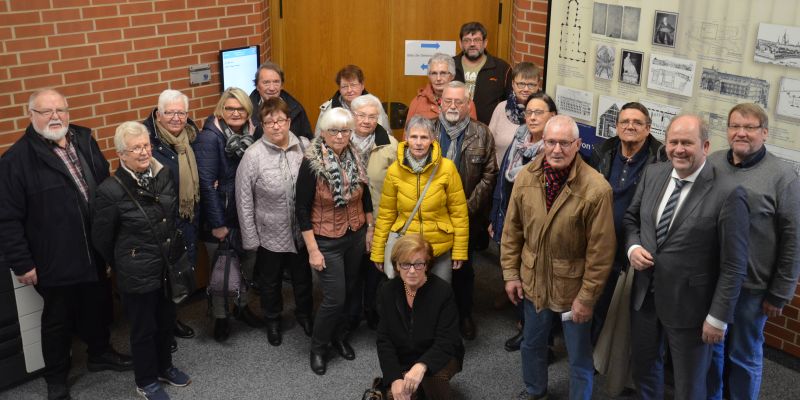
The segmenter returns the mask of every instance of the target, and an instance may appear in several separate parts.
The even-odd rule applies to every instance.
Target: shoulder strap
[[[123,183],[115,174],[110,176],[121,186],[128,196],[133,202],[144,216],[147,223],[149,227],[153,233],[153,237],[156,241],[157,248],[161,249],[160,253],[164,262],[165,262],[165,266],[169,264],[168,260],[161,247],[162,242],[159,234],[152,223],[149,217],[141,205],[137,200],[133,194]]]
[[[400,235],[404,235],[409,227],[411,222],[415,216],[425,196],[427,191],[430,186],[433,179],[438,169],[440,163],[436,163],[426,184],[414,208],[405,224],[399,233]]]

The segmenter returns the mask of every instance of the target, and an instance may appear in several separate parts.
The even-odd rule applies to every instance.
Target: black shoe
[[[281,324],[280,320],[273,320],[275,321],[269,320],[271,321],[267,321],[267,334],[268,342],[273,346],[279,346],[282,342]]]
[[[355,359],[355,353],[351,345],[345,340],[340,341],[333,341],[333,346],[337,352],[340,356],[347,360],[351,360]]]
[[[178,349],[177,341],[173,338],[169,348],[171,353],[175,353]]]
[[[516,335],[510,338],[505,342],[504,347],[506,351],[511,352],[520,350],[520,346],[523,338],[523,333],[521,329]]]
[[[370,310],[366,312],[366,316],[367,324],[368,328],[372,330],[376,330],[379,322],[379,316],[376,310]]]
[[[245,322],[248,325],[253,328],[261,328],[266,325],[265,321],[261,318],[253,313],[248,306],[244,306],[240,308],[234,308],[234,314],[238,320]]]
[[[321,354],[318,354],[311,350],[310,357],[310,366],[313,372],[318,375],[324,375],[326,371],[326,363],[325,356]]]
[[[119,353],[112,348],[109,348],[106,352],[98,356],[89,356],[87,364],[87,369],[92,372],[96,372],[105,370],[109,370],[120,371],[118,372],[133,370],[133,361],[130,356]]]
[[[310,318],[306,317],[298,317],[297,319],[297,323],[301,326],[306,336],[311,337],[313,332],[313,322]]]
[[[179,320],[176,319],[175,323],[174,332],[174,336],[177,337],[186,339],[193,338],[195,334],[194,330],[190,327],[186,325]]]
[[[474,322],[471,317],[466,317],[461,320],[460,325],[460,331],[463,338],[467,340],[474,340],[476,336],[475,332],[476,328]]]
[[[214,335],[214,339],[218,342],[223,342],[228,339],[230,332],[229,320],[226,318],[215,318]]]
[[[47,384],[48,393],[47,400],[72,400],[70,395],[69,390],[66,384]]]

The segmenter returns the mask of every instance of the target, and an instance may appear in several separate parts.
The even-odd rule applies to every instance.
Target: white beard
[[[445,114],[445,118],[448,122],[455,123],[459,121],[460,119],[460,114],[457,112],[447,111]]]
[[[50,130],[49,127],[45,127],[45,129],[41,130],[37,129],[34,125],[34,130],[45,138],[54,141],[59,141],[64,138],[68,130],[68,127],[62,124],[62,128],[55,130]]]

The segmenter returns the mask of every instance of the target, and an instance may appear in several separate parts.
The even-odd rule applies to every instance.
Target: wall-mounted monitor
[[[220,60],[221,82],[221,90],[223,91],[230,87],[237,87],[243,89],[248,95],[255,89],[254,78],[256,72],[260,64],[260,45],[251,46],[229,49],[220,50],[219,55]]]

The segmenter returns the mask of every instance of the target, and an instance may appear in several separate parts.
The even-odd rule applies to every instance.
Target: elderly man
[[[594,309],[592,332],[592,343],[595,344],[603,326],[608,309],[619,275],[627,270],[628,266],[622,222],[626,210],[634,196],[637,185],[646,166],[653,163],[666,160],[664,145],[650,134],[651,120],[647,107],[637,102],[629,102],[622,106],[617,117],[616,128],[617,135],[594,147],[589,163],[608,180],[612,188],[614,199],[613,205],[614,223],[618,246],[612,270],[604,290]]]
[[[523,376],[526,388],[521,398],[542,399],[547,397],[547,339],[554,318],[561,318],[569,357],[571,399],[591,399],[594,372],[590,336],[592,312],[611,268],[616,244],[612,218],[612,191],[607,182],[578,156],[580,141],[577,124],[569,116],[555,116],[548,121],[543,134],[544,152],[527,165],[517,176],[510,200],[501,242],[501,262],[507,295],[515,305],[522,300],[524,309],[524,334],[521,349]]]
[[[486,125],[469,117],[470,105],[469,97],[465,83],[453,81],[446,84],[442,94],[442,112],[434,122],[434,132],[437,132],[443,156],[453,161],[457,167],[468,203],[468,210],[470,222],[469,260],[463,263],[461,267],[453,270],[452,285],[459,310],[461,334],[469,341],[475,338],[475,326],[472,316],[472,305],[474,286],[474,270],[472,264],[472,251],[479,246],[480,237],[488,240],[486,232],[491,199],[498,170],[493,136]]]
[[[435,53],[429,60],[427,66],[429,83],[423,87],[419,89],[417,96],[410,103],[406,119],[406,124],[415,115],[420,115],[429,119],[434,119],[438,117],[442,109],[441,100],[442,93],[446,84],[454,79],[456,71],[455,66],[455,62],[451,56],[441,53]],[[477,119],[474,102],[470,101],[470,119]]]
[[[723,340],[726,324],[732,321],[734,308],[745,273],[748,256],[748,218],[747,193],[706,161],[709,145],[707,124],[699,116],[686,114],[675,117],[668,126],[666,136],[666,152],[671,163],[655,163],[645,170],[632,201],[624,217],[627,253],[631,265],[635,270],[632,298],[631,332],[632,338],[632,371],[639,399],[662,399],[664,394],[662,356],[665,343],[669,346],[674,368],[675,399],[706,399],[706,377],[711,363],[712,345]]]
[[[313,139],[313,135],[308,117],[304,108],[296,99],[283,89],[285,77],[284,72],[279,65],[272,62],[267,61],[260,66],[255,75],[254,81],[256,88],[250,95],[250,99],[254,107],[254,110],[251,116],[252,124],[257,127],[255,136],[260,137],[263,132],[260,114],[259,112],[261,103],[270,98],[279,97],[285,101],[289,108],[289,112],[287,116],[291,120],[290,131],[297,136],[303,136],[309,139]]]
[[[88,128],[69,124],[69,112],[66,98],[55,90],[47,89],[32,93],[28,106],[30,123],[24,134],[0,159],[0,253],[22,284],[34,285],[44,302],[41,318],[42,351],[45,363],[44,377],[48,388],[48,399],[70,399],[67,383],[73,329],[88,346],[88,370],[95,371],[110,369],[120,371],[133,369],[130,357],[119,354],[109,344],[109,330],[101,309],[111,301],[105,289],[107,282],[105,262],[94,249],[90,241],[90,217],[96,188],[109,174],[109,165]]]
[[[492,56],[486,51],[487,39],[487,32],[484,26],[479,22],[468,22],[461,26],[459,37],[462,52],[454,57],[456,68],[455,80],[466,83],[470,99],[474,100],[478,119],[481,122],[488,125],[497,104],[506,99],[511,88],[512,79],[510,75],[511,69],[509,65],[501,59]]]
[[[319,128],[319,123],[324,113],[328,110],[333,108],[340,107],[350,110],[350,104],[355,98],[370,93],[365,89],[364,82],[365,78],[363,72],[360,67],[353,65],[347,65],[338,71],[334,80],[339,88],[330,99],[324,102],[320,107],[320,112],[315,131],[315,136],[319,136],[321,132]],[[379,124],[388,132],[392,132],[387,114],[382,107],[379,111]]]
[[[784,305],[793,299],[800,269],[800,181],[797,174],[791,167],[768,152],[764,144],[768,137],[768,117],[760,106],[750,103],[735,105],[729,112],[727,135],[730,149],[717,151],[708,158],[721,175],[732,177],[747,190],[750,209],[750,255],[747,266],[747,275],[735,307],[733,323],[729,325],[724,351],[722,342],[715,346],[711,372],[709,376],[709,398],[722,399],[722,370],[724,357],[729,361],[725,366],[729,373],[726,383],[730,399],[757,399],[760,388],[764,340],[763,329],[767,318],[780,315]]]
[[[196,263],[196,244],[198,227],[197,208],[199,197],[199,181],[195,157],[191,144],[195,139],[199,131],[195,124],[188,116],[189,97],[176,90],[166,89],[159,95],[157,107],[143,123],[149,131],[152,149],[152,156],[163,165],[167,166],[179,195],[178,215],[176,217],[176,227],[182,231],[191,263]],[[193,329],[176,319],[175,336],[183,338],[191,338],[195,335]],[[172,344],[172,352],[177,351],[177,344],[173,339]]]

